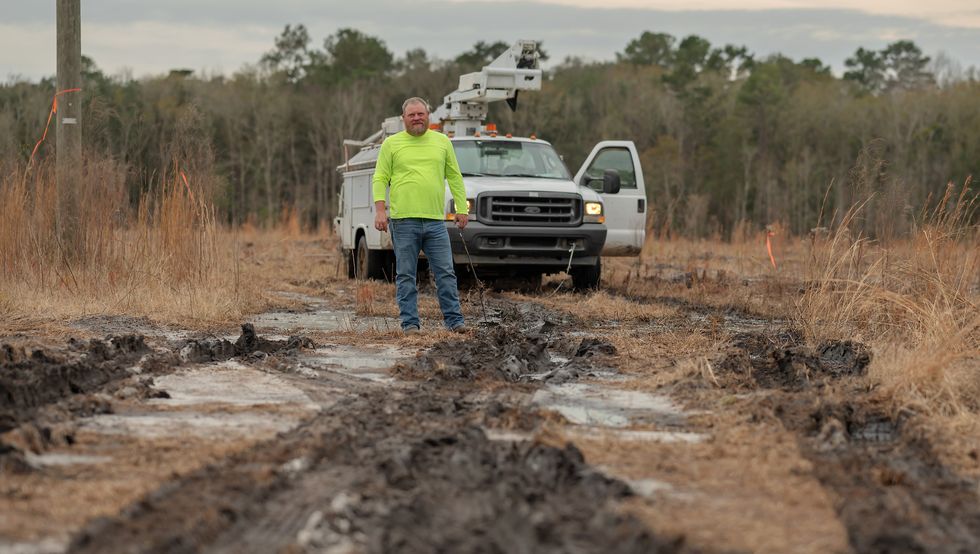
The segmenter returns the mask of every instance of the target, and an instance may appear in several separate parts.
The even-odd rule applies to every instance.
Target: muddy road
[[[484,308],[471,301],[473,330],[465,336],[430,330],[421,337],[403,337],[384,315],[357,314],[353,306],[312,296],[293,296],[304,308],[254,317],[235,336],[205,337],[136,322],[79,322],[79,334],[95,338],[43,343],[11,337],[0,348],[0,552],[980,552],[980,505],[977,479],[942,463],[911,413],[892,414],[864,378],[873,352],[853,340],[807,346],[791,322],[666,296],[640,296],[613,290],[598,300],[625,307],[621,313],[589,313],[589,301],[579,294],[488,294]]]

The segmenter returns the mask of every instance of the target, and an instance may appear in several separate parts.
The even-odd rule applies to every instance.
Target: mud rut
[[[291,431],[169,482],[113,517],[91,521],[70,541],[70,552],[673,552],[693,550],[679,537],[658,536],[617,506],[633,493],[628,485],[590,468],[573,444],[560,448],[535,442],[490,440],[485,428],[535,429],[547,415],[516,400],[549,383],[564,383],[611,370],[614,348],[598,332],[576,333],[585,323],[535,305],[518,305],[494,296],[488,299],[493,321],[473,337],[436,345],[414,360],[394,367],[397,382],[381,384],[340,376],[295,380],[315,401],[322,400],[319,412]],[[937,462],[927,439],[910,431],[904,419],[892,420],[854,380],[868,365],[870,353],[860,344],[843,342],[807,348],[796,334],[784,326],[777,332],[734,332],[730,349],[715,361],[716,375],[725,391],[766,392],[755,407],[757,418],[775,418],[796,435],[821,484],[835,494],[837,514],[848,530],[851,548],[859,552],[974,552],[980,550],[980,515],[975,484],[960,478]],[[0,432],[35,425],[41,441],[53,440],[38,421],[84,416],[108,409],[92,392],[112,390],[141,398],[167,396],[151,379],[182,365],[234,358],[289,376],[298,353],[312,345],[308,339],[264,340],[247,325],[237,342],[214,340],[183,341],[166,354],[149,350],[139,336],[71,344],[59,354],[20,351],[4,344],[0,355]],[[720,316],[731,322],[753,317],[667,298],[636,300],[680,305],[689,317]],[[0,443],[0,471],[33,471],[16,447]],[[144,372],[135,378],[126,369],[138,360]],[[345,390],[341,399],[319,392],[328,388]]]

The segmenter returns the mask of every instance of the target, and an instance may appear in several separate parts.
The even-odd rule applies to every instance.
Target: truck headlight
[[[585,209],[585,214],[583,220],[584,223],[605,223],[605,218],[603,214],[603,204],[599,202],[586,202],[584,207]]]
[[[456,213],[454,201],[450,200],[450,202],[446,214],[446,221],[453,221],[455,218],[455,213]],[[474,200],[470,199],[466,199],[467,207],[467,213],[472,216],[473,214]]]

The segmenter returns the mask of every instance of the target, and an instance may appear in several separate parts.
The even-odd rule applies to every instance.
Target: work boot
[[[463,334],[468,332],[469,330],[469,326],[468,328],[465,324],[461,324],[451,329],[452,332],[457,333]]]
[[[406,335],[410,335],[419,334],[420,332],[420,328],[416,326],[410,326],[403,329],[403,333]]]

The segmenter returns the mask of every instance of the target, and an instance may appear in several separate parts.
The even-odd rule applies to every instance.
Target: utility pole
[[[79,192],[82,176],[81,107],[81,92],[66,92],[57,96],[56,133],[56,182],[58,193],[58,207],[57,230],[64,258],[70,262],[75,260],[80,253],[81,241],[79,222]],[[80,0],[56,0],[57,40],[57,92],[81,88],[81,49]]]

